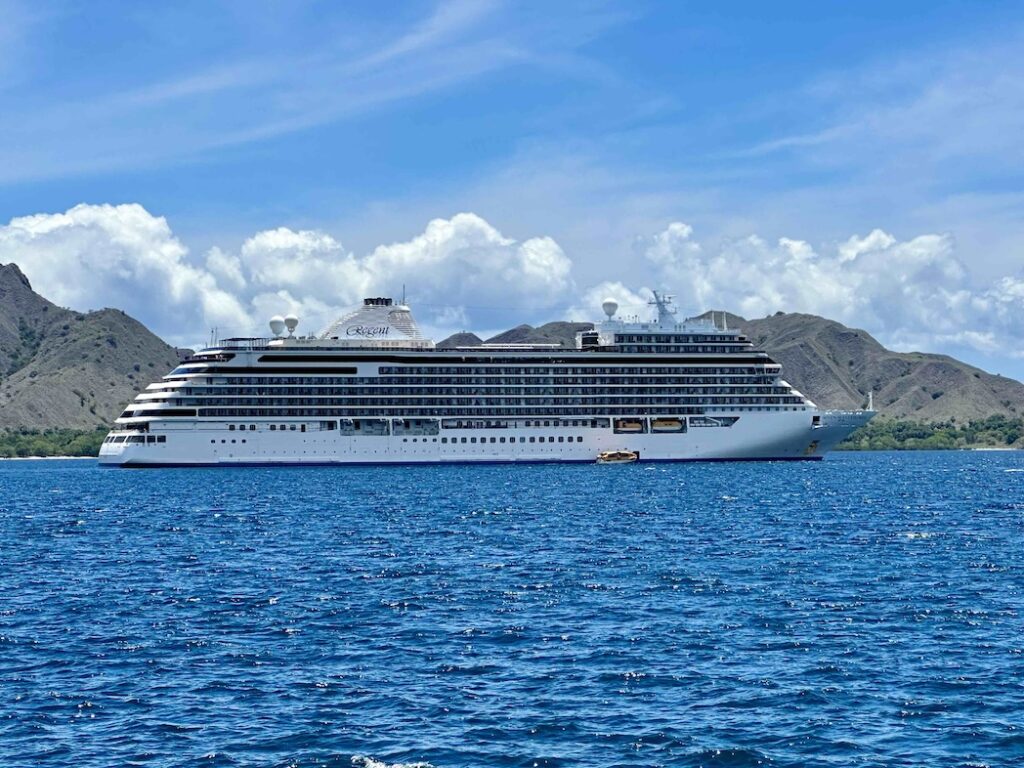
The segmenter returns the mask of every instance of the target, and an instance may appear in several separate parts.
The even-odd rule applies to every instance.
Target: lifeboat
[[[683,424],[681,419],[677,418],[658,418],[652,420],[651,425],[652,431],[659,432],[680,432],[683,428]]]
[[[604,451],[599,454],[597,458],[597,463],[601,464],[620,463],[629,463],[636,462],[639,458],[638,453],[632,451],[620,450],[614,451]]]
[[[639,433],[644,431],[643,423],[639,420],[625,419],[620,419],[615,422],[615,432]]]

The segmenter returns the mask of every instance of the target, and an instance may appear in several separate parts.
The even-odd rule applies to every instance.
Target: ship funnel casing
[[[364,340],[368,342],[381,341],[425,340],[409,308],[404,305],[395,305],[391,299],[364,299],[364,304],[327,327],[320,335],[320,339],[333,339],[349,341]]]

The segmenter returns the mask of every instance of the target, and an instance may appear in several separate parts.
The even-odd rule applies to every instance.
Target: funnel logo
[[[347,336],[357,336],[367,338],[380,338],[388,335],[390,330],[389,326],[351,326],[346,329]]]

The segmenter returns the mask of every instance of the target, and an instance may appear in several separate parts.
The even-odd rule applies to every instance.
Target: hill
[[[522,344],[556,344],[568,348],[574,348],[576,333],[583,330],[589,330],[594,326],[590,323],[579,323],[563,321],[556,321],[537,327],[524,324],[487,339],[487,343]]]
[[[1024,383],[984,371],[945,355],[913,352],[905,353],[888,350],[865,331],[810,314],[780,313],[753,321],[723,311],[707,312],[701,316],[740,330],[783,365],[783,378],[823,408],[854,409],[866,406],[868,392],[874,392],[874,404],[880,414],[891,418],[924,422],[971,421],[997,416],[1016,418],[1024,416]],[[575,332],[593,327],[588,323],[551,322],[537,328],[523,324],[487,340],[491,342],[558,343],[568,348],[575,345]]]
[[[147,330],[141,323],[113,308],[84,314],[56,306],[32,290],[28,280],[15,264],[0,265],[0,429],[22,428],[37,429],[63,428],[92,429],[109,425],[125,405],[144,386],[175,366],[180,353]]]
[[[758,346],[767,350],[783,367],[784,378],[819,405],[828,408],[863,408],[869,391],[874,392],[874,403],[880,414],[893,418],[933,422],[983,419],[993,416],[1019,417],[1024,414],[1024,383],[989,373],[945,355],[915,352],[904,353],[888,350],[865,331],[812,315],[795,313],[779,314],[751,321],[731,315],[730,326],[739,328]]]

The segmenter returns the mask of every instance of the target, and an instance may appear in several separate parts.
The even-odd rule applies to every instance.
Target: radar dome
[[[284,323],[289,333],[289,335],[293,335],[299,321],[298,317],[292,314],[288,314],[284,319]]]
[[[613,298],[609,297],[604,300],[601,307],[609,319],[613,318],[618,309],[618,302]]]
[[[285,329],[285,320],[280,316],[273,316],[269,322],[269,325],[272,333],[276,338],[282,335]]]

